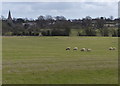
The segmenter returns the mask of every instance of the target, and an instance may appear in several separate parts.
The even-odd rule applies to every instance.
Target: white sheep
[[[78,47],[74,47],[73,51],[74,50],[78,50]]]
[[[93,49],[87,49],[88,53],[89,52]]]
[[[111,47],[109,47],[109,50],[113,50],[113,48]]]
[[[86,48],[82,48],[81,51],[86,51]]]
[[[66,50],[70,50],[71,47],[67,47]]]

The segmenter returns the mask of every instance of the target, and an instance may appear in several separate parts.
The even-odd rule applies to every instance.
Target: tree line
[[[8,20],[3,17],[0,20],[2,20],[2,35],[5,36],[70,36],[72,32],[70,31],[74,30],[72,29],[79,30],[77,33],[78,36],[112,36],[116,37],[119,36],[120,31],[119,27],[120,27],[119,23],[120,19],[119,18],[115,19],[114,20],[112,16],[109,18],[102,17],[96,18],[92,18],[89,16],[84,17],[86,18],[78,19],[67,19],[63,16],[59,16],[53,17],[49,15],[45,16],[40,15],[37,19],[33,20],[34,19],[20,18],[14,18],[10,21],[8,23]]]

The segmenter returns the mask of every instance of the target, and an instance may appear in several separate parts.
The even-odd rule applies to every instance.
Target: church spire
[[[9,9],[8,20],[12,20],[11,13]]]
[[[13,25],[13,23],[10,10],[9,10],[7,22],[11,25]]]

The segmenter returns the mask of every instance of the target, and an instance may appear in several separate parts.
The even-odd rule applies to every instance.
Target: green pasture
[[[3,56],[3,84],[117,84],[118,82],[118,42],[118,38],[112,37],[25,37],[23,36],[19,37],[16,36],[12,37],[3,37],[3,46],[2,54]],[[90,52],[81,52],[80,49],[84,47],[85,48],[90,48],[93,50]],[[117,50],[113,50],[111,51],[107,49],[110,47],[116,47],[117,49]],[[73,48],[69,51],[65,51],[66,47],[70,47]],[[80,48],[76,51],[73,51],[74,46]]]

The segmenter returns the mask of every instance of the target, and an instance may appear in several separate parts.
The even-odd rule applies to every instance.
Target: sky
[[[6,19],[8,15],[8,11],[10,10],[12,15],[12,17],[17,18],[22,18],[37,19],[40,15],[47,16],[45,15],[50,15],[54,17],[57,16],[63,16],[67,18],[68,19],[78,19],[85,18],[87,16],[91,16],[93,18],[102,17],[100,16],[104,17],[108,17],[107,18],[111,16],[114,16],[112,17],[117,18],[118,16],[118,2],[116,1],[112,2],[114,1],[100,2],[97,1],[91,2],[86,1],[82,2],[9,2],[5,1],[7,2],[2,2],[2,14]]]

